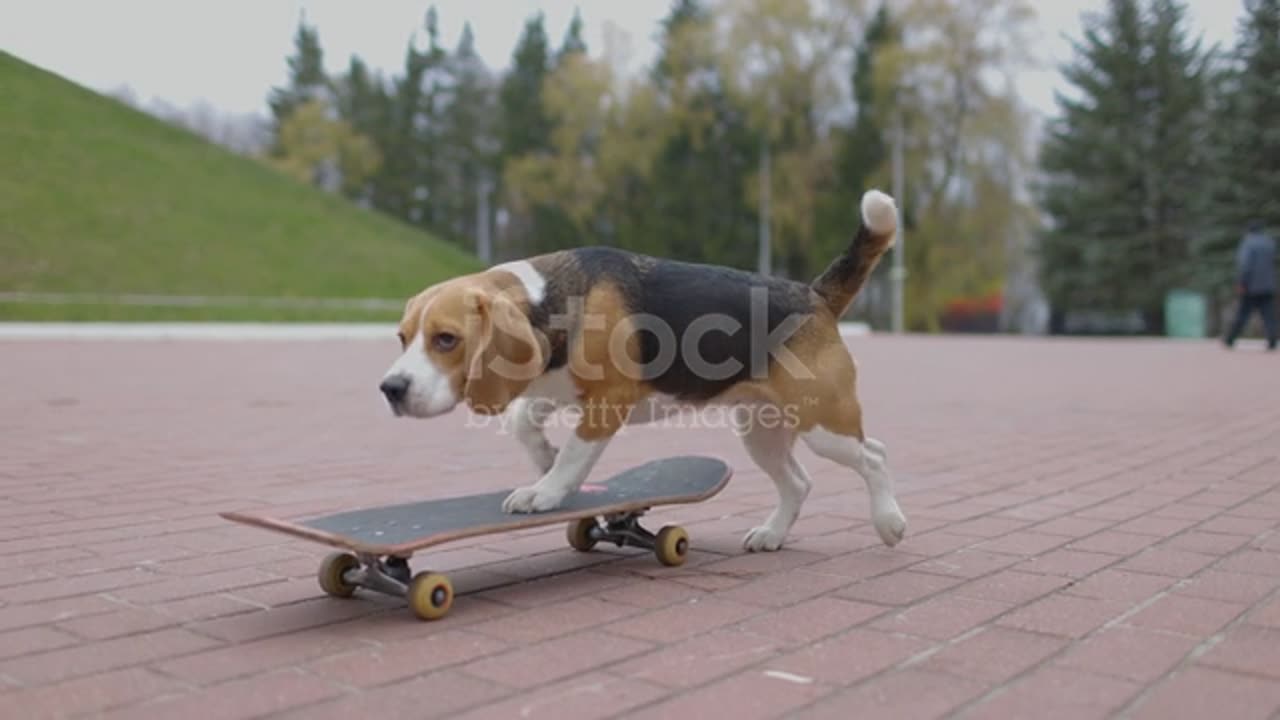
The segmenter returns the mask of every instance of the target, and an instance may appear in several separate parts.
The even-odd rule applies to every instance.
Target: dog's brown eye
[[[456,347],[458,340],[457,336],[450,333],[441,332],[433,335],[431,342],[434,348],[442,352],[448,352]]]
[[[406,344],[406,340],[405,335],[401,332],[397,332],[397,336],[398,340],[403,348]]]

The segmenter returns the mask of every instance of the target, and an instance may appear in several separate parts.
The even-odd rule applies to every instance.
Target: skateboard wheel
[[[598,526],[594,518],[583,518],[569,524],[567,528],[567,538],[570,546],[579,551],[584,552],[590,551],[597,544],[597,540],[591,536],[591,531]]]
[[[438,573],[423,572],[414,576],[407,589],[407,598],[410,609],[421,620],[436,620],[445,616],[451,607],[454,595],[452,584],[446,576]]]
[[[666,566],[678,566],[684,563],[687,555],[689,540],[688,533],[680,526],[666,526],[661,529],[656,537],[654,551],[659,562]]]
[[[330,554],[322,561],[318,574],[318,579],[320,586],[325,593],[334,597],[347,598],[352,596],[357,586],[347,582],[344,578],[345,572],[360,567],[360,562],[357,557],[349,553],[338,552]]]

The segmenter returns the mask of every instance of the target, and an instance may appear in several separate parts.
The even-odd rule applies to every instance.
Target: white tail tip
[[[893,233],[897,227],[897,210],[896,205],[892,197],[878,190],[869,190],[863,196],[861,203],[861,212],[864,225],[875,235],[881,236]]]

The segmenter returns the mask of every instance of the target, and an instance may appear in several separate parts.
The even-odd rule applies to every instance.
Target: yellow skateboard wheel
[[[567,525],[567,538],[570,546],[579,551],[586,552],[594,548],[597,542],[591,535],[591,530],[598,526],[594,518],[583,518]]]
[[[407,588],[407,601],[412,612],[421,620],[436,620],[445,616],[453,604],[454,592],[451,583],[445,575],[431,572],[422,572],[414,576]]]
[[[666,526],[660,530],[656,537],[654,551],[659,562],[666,566],[678,566],[684,563],[687,555],[689,540],[688,533],[680,526]]]
[[[349,553],[337,552],[325,557],[321,564],[318,574],[319,585],[325,593],[333,597],[348,598],[354,594],[356,586],[347,582],[344,578],[345,572],[360,567],[360,562],[357,557]]]

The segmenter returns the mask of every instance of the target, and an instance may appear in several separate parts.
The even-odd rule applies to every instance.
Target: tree
[[[438,229],[446,223],[439,213],[450,205],[449,192],[458,192],[461,188],[448,188],[443,179],[446,152],[443,146],[443,116],[449,89],[448,55],[440,43],[437,12],[434,5],[428,9],[424,24],[427,34],[427,49],[419,54],[418,61],[421,73],[416,94],[417,105],[405,109],[411,112],[409,130],[411,149],[417,164],[414,175],[413,192],[409,216],[411,221],[424,227]]]
[[[387,105],[386,131],[381,144],[385,157],[384,170],[376,181],[375,204],[379,209],[414,224],[430,228],[435,226],[435,210],[440,199],[439,154],[440,111],[444,85],[442,69],[447,55],[439,45],[435,6],[428,10],[424,24],[428,38],[426,49],[420,49],[417,33],[411,37],[406,49],[403,74],[393,79]]]
[[[354,131],[347,122],[331,117],[331,110],[322,99],[312,99],[295,108],[280,127],[280,151],[271,161],[273,165],[298,180],[332,191],[360,186],[377,168],[380,160],[377,148],[370,140]]]
[[[333,83],[324,70],[323,55],[317,29],[307,25],[304,15],[300,20],[294,38],[294,54],[287,59],[289,77],[287,85],[272,89],[268,101],[272,115],[272,140],[268,154],[271,164],[299,180],[353,197],[367,195],[367,182],[380,168],[382,156],[375,136],[367,133],[377,125],[358,112],[373,91],[364,65],[354,58],[345,83]]]
[[[1186,284],[1198,274],[1194,254],[1199,209],[1188,198],[1202,195],[1206,185],[1208,158],[1205,151],[1208,125],[1208,88],[1212,56],[1202,48],[1201,39],[1191,39],[1187,26],[1185,6],[1176,0],[1152,0],[1148,42],[1151,49],[1151,76],[1155,97],[1148,125],[1150,129],[1147,182],[1150,243],[1148,266],[1138,266],[1160,291],[1160,295],[1153,298],[1158,326],[1163,331],[1163,292]]]
[[[634,183],[624,197],[632,201],[619,222],[619,243],[655,254],[700,262],[712,261],[746,269],[755,268],[756,215],[744,191],[757,166],[759,142],[750,127],[744,107],[728,94],[722,74],[715,16],[701,0],[676,0],[661,25],[661,49],[649,76],[665,127],[648,183]]]
[[[887,2],[880,5],[867,28],[856,53],[850,82],[855,108],[852,123],[842,135],[836,169],[840,185],[846,190],[841,200],[861,198],[861,192],[872,176],[890,158],[885,129],[877,113],[876,58],[882,51],[898,42],[898,34],[892,22]]]
[[[496,180],[497,167],[495,87],[491,75],[476,51],[471,24],[466,23],[457,47],[448,60],[448,92],[441,115],[439,143],[442,154],[442,187],[447,189],[446,202],[442,203],[440,229],[464,247],[472,247],[477,234],[478,192]]]
[[[1142,129],[1128,120],[1146,83],[1138,59],[1143,51],[1143,24],[1139,0],[1112,0],[1105,15],[1083,15],[1083,39],[1073,43],[1077,58],[1060,70],[1068,84],[1076,86],[1080,99],[1057,95],[1059,116],[1051,121],[1039,158],[1044,176],[1042,202],[1052,226],[1038,244],[1043,286],[1051,304],[1058,308],[1122,305],[1126,300],[1110,289],[1116,284],[1111,274],[1126,253],[1137,221],[1125,206],[1140,207],[1141,168],[1138,146]]]
[[[821,194],[818,200],[818,216],[816,220],[815,257],[811,259],[811,272],[816,272],[819,264],[843,250],[848,241],[848,234],[860,220],[859,204],[862,193],[873,184],[873,178],[883,177],[882,170],[890,158],[889,139],[880,107],[886,98],[877,93],[876,77],[878,57],[899,42],[897,28],[893,25],[887,0],[880,4],[865,31],[855,54],[849,83],[855,111],[849,125],[833,127],[833,141],[836,151],[832,182]],[[876,280],[882,279],[891,264],[883,261],[876,269]],[[862,293],[858,299],[864,302],[873,293]]]
[[[781,271],[793,277],[809,277],[814,270],[816,197],[831,175],[832,150],[820,128],[824,119],[834,113],[841,97],[840,54],[856,44],[856,28],[862,23],[863,3],[859,0],[830,0],[816,4],[810,0],[730,0],[719,7],[727,34],[720,47],[722,62],[720,72],[732,97],[746,109],[759,144],[759,172],[743,189],[754,208],[762,208],[767,191],[772,249],[781,256]]]
[[[999,292],[1006,273],[1005,246],[1032,210],[1019,196],[1019,174],[1028,160],[1028,121],[1017,105],[1011,82],[998,82],[1028,59],[1027,31],[1035,14],[1024,0],[910,0],[893,6],[900,39],[877,56],[875,93],[880,109],[877,115],[881,128],[900,123],[904,137],[905,194],[900,200],[906,219],[906,325],[912,329],[938,330],[946,303],[954,298]],[[891,176],[884,167],[873,176],[873,184],[887,187]]]
[[[1216,75],[1211,93],[1212,111],[1211,140],[1204,144],[1213,154],[1210,160],[1212,169],[1206,175],[1212,182],[1200,242],[1197,246],[1200,286],[1221,293],[1231,286],[1234,269],[1233,257],[1244,227],[1252,220],[1259,220],[1273,229],[1280,228],[1280,119],[1280,0],[1245,0],[1245,15],[1239,26],[1237,40],[1228,64]]]
[[[543,106],[542,94],[545,81],[550,71],[550,55],[543,17],[540,13],[527,20],[517,47],[513,53],[511,68],[502,81],[499,94],[501,126],[501,150],[504,158],[515,157],[528,152],[544,150],[549,146],[550,124]]]
[[[587,55],[587,46],[582,35],[584,27],[579,8],[576,8],[556,58],[556,64],[558,65],[564,62],[567,57],[574,55]]]
[[[418,51],[411,40],[406,50],[403,75],[393,79],[389,95],[387,126],[383,141],[383,150],[386,155],[382,173],[378,179],[374,205],[379,209],[400,219],[412,222],[412,217],[421,160],[416,151],[417,120],[422,101],[423,79],[427,70],[427,55]]]
[[[329,84],[323,65],[323,54],[317,30],[307,25],[304,14],[300,19],[294,37],[295,54],[287,58],[288,82],[286,86],[273,88],[269,94],[268,101],[272,116],[272,153],[277,155],[281,152],[280,141],[281,127],[297,107],[310,100],[325,99]]]
[[[545,150],[525,153],[507,162],[505,176],[513,207],[521,217],[539,217],[538,241],[540,250],[598,242],[661,256],[748,266],[751,260],[752,218],[743,189],[755,161],[756,146],[742,111],[734,106],[719,80],[720,67],[713,16],[695,0],[680,0],[664,23],[663,49],[649,78],[626,79],[618,75],[609,60],[589,58],[585,53],[568,53],[544,82],[543,107],[551,124],[550,144]]]
[[[391,99],[386,90],[383,80],[378,74],[370,72],[364,62],[357,57],[352,57],[346,73],[333,82],[336,112],[355,132],[369,139],[378,150],[380,158],[388,155],[391,148]],[[344,184],[344,193],[350,198],[363,204],[381,207],[379,195],[386,173],[385,166],[380,162],[378,170],[358,184],[350,182]]]
[[[653,160],[663,142],[664,122],[652,88],[643,82],[619,83],[610,62],[572,53],[548,76],[544,92],[544,106],[552,123],[551,146],[546,152],[528,154],[511,160],[506,168],[506,178],[516,210],[526,214],[538,207],[544,212],[539,220],[556,224],[540,226],[538,240],[548,249],[578,245],[588,239],[593,243],[625,244],[629,229],[621,226],[630,209],[638,205],[651,176]]]
[[[528,213],[540,206],[559,210],[578,233],[591,225],[604,189],[604,181],[594,161],[607,120],[605,102],[609,90],[610,72],[605,63],[582,56],[569,56],[547,79],[543,105],[552,123],[550,147],[545,152],[528,153],[510,160],[504,174],[517,211]]]
[[[512,253],[529,254],[567,247],[579,243],[573,223],[553,206],[539,202],[527,203],[512,193],[519,192],[509,184],[513,170],[521,159],[553,152],[553,124],[545,104],[545,88],[552,69],[552,59],[542,14],[538,13],[527,20],[512,59],[512,64],[499,89],[501,162],[503,167],[502,194],[516,211],[512,214],[506,240]]]
[[[1191,200],[1203,191],[1208,56],[1188,36],[1184,24],[1185,9],[1173,0],[1153,0],[1145,10],[1137,0],[1112,0],[1103,16],[1085,16],[1084,40],[1076,43],[1077,58],[1062,70],[1080,98],[1057,97],[1061,115],[1051,125],[1039,159],[1045,178],[1041,200],[1052,224],[1038,242],[1042,282],[1057,317],[1070,308],[1143,311],[1150,330],[1163,331],[1163,300],[1167,291],[1187,281],[1195,268],[1192,259],[1197,208]]]

